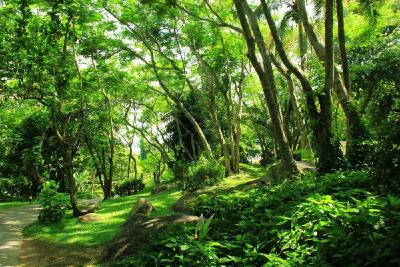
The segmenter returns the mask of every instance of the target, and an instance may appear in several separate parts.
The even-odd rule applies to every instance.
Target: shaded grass
[[[66,215],[60,223],[49,225],[44,225],[37,223],[32,224],[24,229],[24,235],[30,237],[47,240],[58,244],[83,246],[88,247],[105,245],[111,241],[115,235],[119,233],[133,206],[139,197],[143,197],[149,200],[153,205],[155,209],[149,217],[158,217],[170,215],[176,213],[172,210],[172,206],[183,194],[175,188],[169,190],[155,195],[150,194],[152,186],[146,186],[145,190],[136,195],[111,199],[100,202],[102,209],[96,212],[96,216],[98,217],[98,221],[80,223],[77,218],[74,218],[69,210]],[[247,166],[243,166],[245,172],[225,179],[218,185],[207,188],[206,190],[225,190],[256,179],[261,172],[259,167]]]
[[[301,154],[301,157],[302,161],[314,161],[314,155],[312,151],[308,149],[300,149],[296,150],[296,152]]]
[[[14,201],[12,202],[4,202],[0,203],[0,209],[6,209],[18,207],[22,206],[29,205],[29,201]],[[37,204],[37,202],[32,202],[32,204]]]

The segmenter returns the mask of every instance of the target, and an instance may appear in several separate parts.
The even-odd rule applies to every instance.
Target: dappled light
[[[254,0],[135,0],[113,1],[89,0],[0,0],[0,266],[52,267],[57,266],[211,266],[394,266],[400,263],[400,9],[398,0],[290,0],[284,1]]]

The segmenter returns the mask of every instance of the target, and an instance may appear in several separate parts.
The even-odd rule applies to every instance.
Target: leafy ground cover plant
[[[398,253],[400,246],[400,199],[383,191],[379,191],[369,173],[364,171],[345,172],[339,172],[321,177],[311,175],[265,188],[232,192],[211,197],[204,194],[192,209],[192,213],[208,217],[214,214],[212,226],[204,239],[198,242],[192,237],[193,226],[183,226],[177,231],[170,232],[163,237],[153,237],[152,245],[142,256],[138,254],[128,258],[118,266],[129,266],[128,262],[146,266],[163,265],[184,266],[190,262],[190,266],[375,266],[395,266],[400,260]]]

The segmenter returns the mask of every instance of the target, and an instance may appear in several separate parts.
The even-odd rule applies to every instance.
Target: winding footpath
[[[37,220],[38,215],[39,211],[39,206],[35,205],[29,205],[20,207],[5,209],[0,209],[0,267],[8,267],[10,266],[14,267],[19,265],[19,256],[20,250],[23,240],[22,230],[26,226],[32,223]]]

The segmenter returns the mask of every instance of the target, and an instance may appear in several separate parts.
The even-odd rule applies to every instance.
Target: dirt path
[[[25,206],[7,209],[0,209],[0,267],[13,266],[19,266],[19,255],[21,247],[23,240],[22,229],[26,226],[32,223],[37,219],[39,210],[39,206],[35,205],[31,205],[29,206]]]

